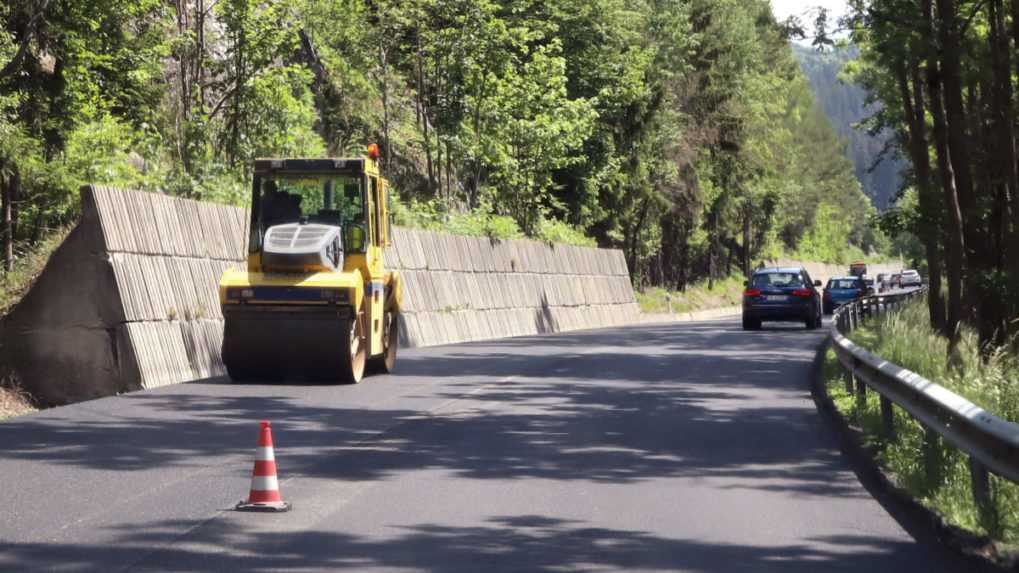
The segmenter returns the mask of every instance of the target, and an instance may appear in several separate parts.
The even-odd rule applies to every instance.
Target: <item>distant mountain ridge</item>
[[[873,171],[869,171],[887,143],[888,137],[875,137],[853,126],[870,115],[866,102],[866,94],[860,87],[843,83],[838,79],[838,75],[845,63],[858,57],[858,50],[854,46],[822,52],[793,43],[793,51],[815,93],[817,100],[840,136],[846,139],[848,156],[854,164],[854,171],[865,192],[877,208],[883,210],[894,200],[901,184],[902,162],[893,155],[884,158]]]

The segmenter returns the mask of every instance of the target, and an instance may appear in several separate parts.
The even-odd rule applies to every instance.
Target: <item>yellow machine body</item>
[[[373,370],[390,371],[394,364],[398,333],[398,314],[402,295],[399,273],[385,269],[384,249],[391,241],[387,181],[380,176],[377,158],[365,157],[348,159],[270,159],[256,160],[247,268],[227,270],[220,280],[219,295],[225,321],[223,357],[232,379],[307,377],[359,382],[365,363]],[[320,254],[316,252],[278,254],[270,252],[270,244],[283,244],[285,249],[304,240],[300,234],[306,230],[316,240],[331,233],[341,252],[328,242]],[[277,225],[267,222],[278,203],[325,205],[316,211],[305,207],[304,215],[292,210]],[[347,190],[360,190],[360,206],[355,193],[347,198],[345,208],[359,213],[347,218],[333,205],[333,182]],[[320,183],[327,200],[314,193]],[[279,191],[292,186],[303,194]]]

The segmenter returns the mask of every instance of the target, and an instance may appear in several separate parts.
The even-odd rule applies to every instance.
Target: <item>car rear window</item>
[[[752,279],[751,284],[755,288],[776,287],[794,287],[803,286],[803,279],[799,273],[791,273],[776,272],[772,273],[765,273],[755,274]]]
[[[827,289],[854,289],[861,288],[862,286],[859,281],[847,279],[833,279],[828,281]]]

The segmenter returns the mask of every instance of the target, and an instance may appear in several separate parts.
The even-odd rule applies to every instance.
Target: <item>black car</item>
[[[743,309],[742,322],[744,330],[755,330],[760,328],[763,321],[778,321],[803,322],[808,329],[820,328],[822,321],[822,309],[821,298],[815,287],[821,285],[820,281],[813,281],[805,269],[794,267],[786,268],[765,268],[757,270],[746,284],[746,289],[743,294]]]

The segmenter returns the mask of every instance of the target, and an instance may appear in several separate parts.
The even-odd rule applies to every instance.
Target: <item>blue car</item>
[[[820,297],[815,287],[820,285],[820,281],[813,281],[805,269],[796,267],[758,269],[746,284],[746,289],[743,294],[742,324],[744,330],[758,330],[764,321],[789,321],[802,322],[809,329],[819,328],[822,323],[822,311]]]
[[[823,301],[824,314],[832,314],[836,308],[857,298],[864,296],[868,294],[869,289],[864,279],[859,277],[853,276],[849,277],[830,278],[824,290]]]

